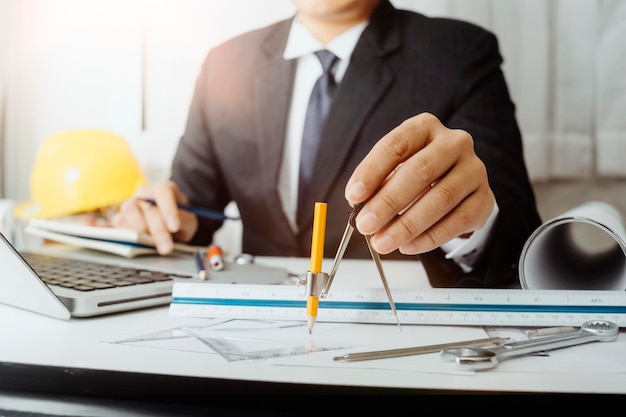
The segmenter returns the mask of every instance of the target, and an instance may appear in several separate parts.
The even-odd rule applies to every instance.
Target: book
[[[153,237],[148,234],[130,229],[96,226],[92,226],[74,222],[42,219],[31,219],[25,228],[25,232],[46,239],[62,243],[110,253],[129,258],[145,255],[153,255],[157,253]],[[202,247],[178,243],[174,243],[174,252],[193,253],[204,248]]]

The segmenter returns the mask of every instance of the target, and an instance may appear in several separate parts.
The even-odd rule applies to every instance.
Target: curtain
[[[523,135],[526,159],[530,175],[533,180],[568,179],[587,179],[597,177],[626,177],[626,165],[621,161],[626,149],[626,25],[626,2],[619,0],[482,0],[478,1],[456,0],[429,1],[419,0],[397,0],[393,2],[399,7],[421,11],[428,15],[449,16],[471,21],[489,29],[497,35],[505,62],[503,67],[517,108],[517,113]]]
[[[6,155],[5,121],[7,116],[7,87],[11,65],[9,52],[9,47],[13,39],[14,27],[11,17],[13,16],[13,3],[5,3],[4,8],[0,7],[0,28],[4,28],[4,30],[0,29],[0,199],[4,198],[6,194],[4,183],[4,179],[7,174],[5,162]]]
[[[606,0],[599,3],[599,15],[597,29],[598,37],[596,55],[594,81],[597,87],[593,117],[596,124],[597,158],[597,171],[600,176],[626,176],[626,165],[622,159],[626,154],[626,2],[619,0]]]

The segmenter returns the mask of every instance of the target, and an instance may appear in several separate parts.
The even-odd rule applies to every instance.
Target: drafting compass
[[[354,206],[348,220],[347,225],[339,245],[331,270],[329,274],[322,273],[323,279],[319,280],[315,279],[307,279],[308,293],[318,294],[321,299],[325,298],[329,292],[331,285],[351,238],[353,233],[356,228],[355,221],[356,217],[364,205],[361,203]],[[383,270],[379,253],[372,248],[370,235],[364,235],[366,241],[371,255],[376,265],[390,305],[399,327],[400,323],[395,305]]]

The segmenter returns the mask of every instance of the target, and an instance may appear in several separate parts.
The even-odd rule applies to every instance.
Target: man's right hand
[[[119,210],[112,218],[112,227],[127,228],[150,234],[155,240],[158,253],[164,256],[173,252],[173,241],[182,242],[187,242],[191,240],[198,228],[198,220],[195,214],[177,208],[177,204],[187,204],[188,200],[173,181],[162,181],[138,189],[134,197],[122,203]],[[142,199],[153,199],[157,205],[148,202]]]

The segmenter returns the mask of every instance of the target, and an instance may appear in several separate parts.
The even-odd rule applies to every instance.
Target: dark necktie
[[[301,154],[299,180],[298,209],[298,222],[299,224],[302,216],[313,215],[313,201],[309,201],[309,187],[312,182],[313,169],[326,117],[332,101],[336,85],[333,75],[330,71],[338,58],[329,51],[323,50],[315,53],[322,65],[323,69],[323,73],[316,82],[311,94],[304,124],[303,135],[301,147]]]

